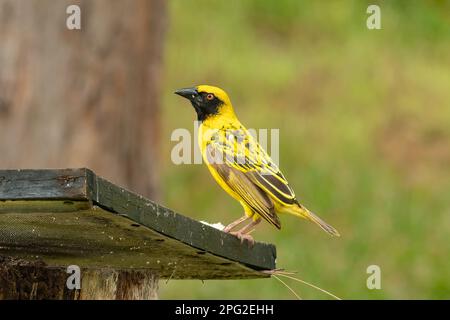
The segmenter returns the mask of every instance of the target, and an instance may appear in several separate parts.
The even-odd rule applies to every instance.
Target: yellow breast
[[[198,144],[202,154],[203,160],[207,166],[211,174],[218,184],[231,196],[237,201],[242,202],[242,200],[228,185],[217,172],[215,168],[210,164],[206,152],[206,148],[208,143],[212,138],[220,130],[222,134],[225,131],[230,127],[235,127],[241,125],[237,119],[233,119],[222,117],[214,117],[205,120],[199,127],[198,134]]]

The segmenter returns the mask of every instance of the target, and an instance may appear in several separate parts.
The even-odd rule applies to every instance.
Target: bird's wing
[[[284,176],[273,161],[267,154],[263,148],[257,143],[245,128],[241,127],[234,130],[218,131],[211,136],[211,140],[207,144],[206,149],[208,156],[207,160],[217,171],[226,182],[230,171],[233,173],[233,177],[237,177],[239,181],[245,181],[245,185],[238,187],[230,185],[230,187],[244,199],[241,188],[245,191],[249,189],[248,185],[254,187],[267,197],[277,200],[282,203],[288,205],[296,203],[295,195]],[[278,220],[276,214],[261,213],[257,210],[255,210],[271,223],[276,225],[275,220]],[[255,197],[252,193],[250,197]]]
[[[216,171],[222,179],[235,193],[239,195],[242,200],[255,212],[279,229],[281,228],[281,224],[274,210],[274,204],[268,195],[256,185],[241,171],[226,164],[210,163],[210,164]]]

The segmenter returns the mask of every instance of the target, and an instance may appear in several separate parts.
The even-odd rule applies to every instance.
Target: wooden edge
[[[0,170],[0,200],[14,200],[37,199],[57,199],[80,200],[88,200],[87,187],[87,169],[78,169],[38,170],[26,169],[24,170]]]

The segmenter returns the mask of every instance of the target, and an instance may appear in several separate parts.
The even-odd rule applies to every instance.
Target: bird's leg
[[[252,221],[252,222],[248,224],[238,231],[238,233],[240,233],[244,235],[248,235],[250,233],[255,230],[255,228],[261,221],[261,219],[260,218],[256,218],[258,219]]]
[[[242,241],[241,242],[242,244],[244,240],[248,240],[250,246],[253,246],[255,242],[253,238],[250,234],[255,229],[254,227],[260,223],[261,219],[259,217],[258,219],[253,221],[245,226],[243,228],[236,232],[230,232],[230,234],[232,234]]]
[[[223,229],[223,232],[229,233],[232,229],[241,223],[251,218],[249,216],[248,218],[245,214],[244,216],[232,222]]]

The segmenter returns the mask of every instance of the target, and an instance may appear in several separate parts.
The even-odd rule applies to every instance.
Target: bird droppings
[[[215,223],[210,224],[210,223],[203,221],[199,221],[203,224],[209,226],[218,230],[222,231],[225,227],[221,222]]]

